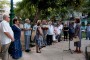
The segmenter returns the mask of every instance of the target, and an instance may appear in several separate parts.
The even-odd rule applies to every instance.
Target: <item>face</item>
[[[30,20],[28,20],[28,23],[30,23]]]
[[[6,16],[6,19],[9,23],[10,21],[10,20],[9,16]]]
[[[18,19],[15,23],[15,24],[19,25],[20,23]]]
[[[20,23],[17,19],[17,24],[21,24]]]
[[[45,19],[44,21],[43,19],[42,24],[46,24],[47,23]]]
[[[30,23],[30,20],[25,21],[28,23]]]

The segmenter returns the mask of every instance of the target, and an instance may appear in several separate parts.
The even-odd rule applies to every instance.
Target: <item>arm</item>
[[[85,32],[87,32],[87,28],[86,26]]]
[[[38,32],[41,34],[39,35],[43,35],[43,33],[40,27],[38,27]]]
[[[13,41],[14,41],[14,39],[8,32],[4,32],[5,35]]]
[[[25,31],[32,30],[32,28],[26,29],[25,27],[24,29]]]
[[[77,36],[80,30],[80,26],[77,26],[75,30],[76,30],[75,35]]]
[[[27,26],[28,25],[24,24],[24,29],[25,31],[32,30],[32,28],[27,28]]]
[[[14,37],[9,33],[7,25],[4,23],[2,23],[2,30],[6,36],[12,40],[13,41],[14,41]]]

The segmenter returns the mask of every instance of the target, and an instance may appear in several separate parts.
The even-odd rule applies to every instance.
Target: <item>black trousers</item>
[[[64,32],[64,41],[66,39],[67,41],[68,37],[68,32]]]
[[[53,39],[53,35],[47,35],[47,45],[52,45]]]
[[[56,39],[58,39],[58,42],[62,41],[61,40],[61,35],[62,34],[58,35],[57,34]]]

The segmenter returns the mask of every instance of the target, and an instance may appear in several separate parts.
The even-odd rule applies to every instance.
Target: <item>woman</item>
[[[12,29],[14,33],[14,40],[15,38],[14,42],[11,43],[9,49],[9,53],[12,57],[14,59],[20,59],[18,58],[22,57],[22,52],[20,39],[21,35],[21,29],[19,27],[19,21],[16,19],[14,19],[13,22],[14,26],[13,24]]]
[[[77,18],[75,22],[76,22],[75,32],[75,36],[78,36],[80,41],[74,42],[74,44],[76,47],[76,48],[75,52],[80,53],[81,53],[81,28],[80,23],[80,19]]]
[[[39,19],[37,22],[37,27],[35,39],[36,45],[36,51],[37,53],[41,53],[41,50],[43,38],[43,34],[40,24],[41,26],[41,21]]]

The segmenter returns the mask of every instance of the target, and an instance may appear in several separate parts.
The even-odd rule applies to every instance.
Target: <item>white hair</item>
[[[3,17],[3,19],[7,19],[5,18],[10,16],[9,15],[4,14]]]

